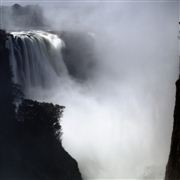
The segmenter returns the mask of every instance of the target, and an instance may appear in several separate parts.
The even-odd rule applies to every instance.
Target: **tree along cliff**
[[[171,142],[171,146],[169,158],[167,165],[166,170],[165,180],[180,180],[180,78],[176,83],[176,100],[174,114],[174,122],[172,135]]]
[[[15,85],[12,81],[12,74],[9,62],[9,55],[8,50],[5,45],[8,34],[4,31],[0,30],[0,80],[1,84],[0,93],[0,179],[5,180],[82,180],[81,175],[79,171],[77,162],[65,151],[60,140],[61,132],[61,127],[59,123],[59,119],[62,115],[64,107],[63,106],[55,105],[48,103],[42,103],[35,101],[24,99],[21,91],[18,85]],[[18,101],[22,102],[19,104],[18,111],[15,104]]]

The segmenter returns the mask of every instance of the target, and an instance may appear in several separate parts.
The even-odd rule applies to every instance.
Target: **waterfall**
[[[29,90],[27,89],[35,87],[39,87],[45,88],[50,87],[55,84],[59,77],[67,76],[68,72],[62,56],[62,50],[65,46],[64,42],[57,35],[41,31],[30,31],[26,32],[22,31],[23,32],[12,32],[8,39],[7,43],[7,47],[10,51],[10,60],[12,68],[13,74],[13,81],[21,85],[24,91]]]
[[[57,104],[64,105],[66,109],[61,123],[63,132],[62,139],[63,146],[68,152],[72,156],[76,159],[83,176],[86,179],[90,180],[92,177],[96,179],[110,179],[115,178],[128,179],[132,177],[136,179],[158,178],[163,179],[166,164],[170,145],[170,134],[171,120],[173,115],[174,95],[174,88],[173,84],[176,79],[176,73],[174,73],[178,64],[174,56],[177,52],[175,42],[170,40],[174,37],[174,31],[160,34],[157,36],[146,37],[146,34],[138,33],[132,28],[132,43],[128,43],[129,34],[118,33],[117,44],[111,42],[112,38],[112,33],[106,37],[106,32],[95,36],[94,54],[88,50],[84,43],[77,43],[78,38],[73,38],[68,33],[59,37],[57,35],[41,31],[19,32],[12,32],[7,42],[7,47],[10,51],[10,59],[15,82],[21,85],[26,97],[35,100]],[[97,59],[96,70],[93,77],[84,83],[77,81],[73,76],[78,77],[79,71],[82,77],[89,70],[89,63]],[[155,42],[147,46],[141,46],[141,44],[148,44],[151,39]],[[156,28],[147,32],[156,34]],[[167,41],[166,46],[163,40]],[[140,45],[136,43],[140,41]],[[63,51],[64,47],[67,51]]]

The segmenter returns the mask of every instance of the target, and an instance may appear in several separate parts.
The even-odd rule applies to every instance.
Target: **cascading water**
[[[29,90],[29,88],[38,87],[38,86],[43,87],[50,87],[55,83],[58,78],[63,76],[67,76],[68,72],[63,60],[62,53],[62,49],[65,45],[64,43],[57,35],[41,31],[29,31],[27,32],[12,32],[7,42],[7,46],[10,50],[10,57],[14,78],[13,76],[14,82],[21,85],[25,92]]]
[[[138,179],[156,178],[163,179],[165,167],[167,161],[169,144],[166,137],[170,137],[168,128],[162,131],[162,127],[169,127],[169,119],[171,119],[173,110],[173,95],[174,87],[172,86],[173,78],[167,80],[166,74],[174,70],[174,64],[167,66],[165,62],[171,60],[171,54],[169,55],[167,50],[171,44],[163,51],[164,56],[155,56],[153,61],[149,55],[140,57],[134,54],[134,50],[127,53],[127,57],[123,57],[121,52],[117,48],[122,47],[122,52],[126,41],[122,41],[123,45],[119,46],[109,43],[111,39],[100,38],[98,43],[95,47],[96,51],[96,56],[100,56],[99,60],[100,66],[95,80],[88,81],[86,85],[76,82],[71,79],[62,55],[62,51],[67,41],[63,42],[57,35],[40,31],[32,31],[28,32],[13,32],[6,43],[10,51],[10,57],[14,78],[14,82],[21,85],[26,96],[31,99],[59,104],[66,106],[66,110],[61,123],[63,131],[62,142],[65,148],[78,162],[80,170],[85,179],[110,179],[114,178],[121,179],[131,178]],[[82,66],[82,64],[74,60],[74,55],[72,59],[73,65]],[[134,44],[128,44],[129,50],[135,49]],[[142,47],[137,47],[137,51],[141,55]],[[87,53],[82,59],[86,61],[89,58]],[[78,46],[79,51],[83,52],[84,47]],[[146,43],[146,38],[142,38],[142,44]],[[139,36],[134,35],[135,40],[139,40]],[[142,62],[144,62],[144,70],[142,70]],[[76,39],[73,45],[77,46]],[[152,53],[155,48],[152,45]],[[129,60],[126,67],[126,60]],[[128,63],[132,63],[130,67]],[[158,40],[165,36],[160,37]]]

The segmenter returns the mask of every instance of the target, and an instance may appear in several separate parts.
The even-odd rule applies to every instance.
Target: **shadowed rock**
[[[15,85],[12,81],[12,74],[9,62],[9,55],[8,50],[5,45],[7,36],[5,31],[0,30],[0,79],[1,83],[0,94],[0,179],[3,180],[82,180],[78,167],[77,162],[66,152],[62,146],[60,138],[61,132],[61,128],[59,123],[59,119],[62,115],[64,107],[63,106],[55,105],[48,103],[42,103],[35,101],[23,99],[23,95],[18,85]],[[18,111],[15,105],[16,100],[21,101]]]
[[[24,178],[34,179],[51,180],[81,180],[81,176],[76,162],[63,148],[60,139],[61,131],[61,127],[59,123],[59,119],[62,115],[64,107],[63,106],[55,105],[48,103],[41,103],[34,101],[28,100],[24,100],[19,107],[18,115],[19,127],[19,133],[18,133],[20,145],[20,152],[22,161],[22,165],[24,176]]]
[[[166,169],[166,171],[165,180],[180,180],[180,78],[176,83],[176,100],[174,114],[174,122],[172,135],[171,142],[171,146],[169,158],[168,163]]]

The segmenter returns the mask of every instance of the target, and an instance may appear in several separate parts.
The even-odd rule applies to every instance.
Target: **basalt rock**
[[[23,171],[23,178],[31,180],[65,180],[81,180],[81,175],[78,169],[78,166],[75,160],[66,152],[62,146],[60,139],[61,133],[61,127],[59,123],[59,120],[62,114],[64,108],[63,106],[55,105],[48,103],[42,103],[35,101],[28,100],[24,100],[19,107],[17,119],[19,122],[19,128],[18,135],[21,159],[21,163]]]
[[[166,169],[166,171],[165,180],[180,180],[180,78],[176,83],[176,100],[174,114],[174,122],[172,135],[171,142],[171,146],[169,158],[168,163]]]
[[[19,86],[11,81],[13,76],[9,60],[9,52],[5,45],[8,34],[4,31],[0,29],[0,79],[1,83],[0,94],[0,179],[5,180],[82,180],[81,175],[79,171],[77,162],[64,150],[61,141],[61,127],[59,123],[59,120],[62,114],[64,108],[63,106],[55,105],[48,103],[42,103],[35,101],[24,99],[23,94]]]

